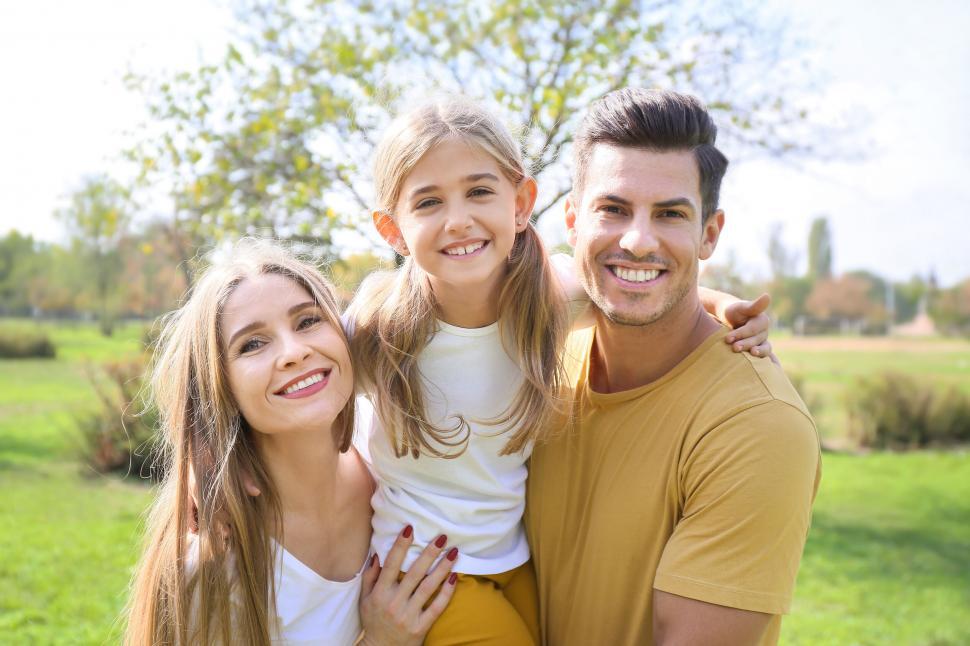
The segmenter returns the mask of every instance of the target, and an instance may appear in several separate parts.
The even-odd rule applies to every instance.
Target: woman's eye
[[[240,354],[245,354],[256,350],[263,346],[265,343],[261,340],[257,338],[254,338],[247,341],[242,345],[240,346],[239,351]]]
[[[303,317],[300,321],[296,327],[300,330],[310,328],[321,321],[321,317],[316,315]]]

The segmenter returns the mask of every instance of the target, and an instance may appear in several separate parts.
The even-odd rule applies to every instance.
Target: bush
[[[146,409],[142,395],[144,375],[146,369],[145,358],[138,358],[109,362],[102,365],[100,370],[87,369],[88,378],[97,395],[99,407],[95,410],[79,414],[75,419],[81,434],[81,458],[98,472],[125,472],[148,477],[153,456],[153,441],[158,419],[154,409]]]
[[[0,358],[14,359],[21,358],[54,358],[56,354],[56,348],[47,335],[40,331],[19,327],[14,328],[0,328]]]
[[[863,447],[898,449],[912,449],[933,446],[943,446],[970,442],[970,397],[953,387],[947,388],[937,383],[920,381],[914,378],[898,374],[887,373],[857,381],[853,390],[848,393],[847,404],[850,423],[850,437]]]

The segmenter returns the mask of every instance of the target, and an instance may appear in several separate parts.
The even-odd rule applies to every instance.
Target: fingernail
[[[406,538],[410,538],[412,536],[413,530],[412,526],[411,525],[407,525],[402,532],[402,537]]]
[[[751,352],[756,356],[757,356],[761,353],[760,352],[757,348],[753,348]]]
[[[436,547],[441,548],[443,548],[447,541],[447,536],[443,534],[442,535],[438,537],[434,543]]]
[[[376,561],[377,557],[376,553],[374,553],[371,558],[368,567],[370,568],[374,566]]]
[[[451,573],[451,574],[448,579],[448,583],[451,585],[455,585],[455,584],[457,580],[457,573]]]
[[[739,344],[738,344],[734,346],[734,350],[736,351],[740,351],[742,350],[742,346]]]
[[[726,338],[726,342],[729,343],[733,343],[735,339],[734,338],[733,336],[729,336]]]
[[[458,555],[458,550],[455,546],[447,552],[446,557],[448,560],[452,561],[456,560],[456,559]]]

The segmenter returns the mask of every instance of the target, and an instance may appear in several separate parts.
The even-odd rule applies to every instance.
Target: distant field
[[[117,644],[127,585],[136,556],[140,518],[150,499],[151,489],[135,481],[93,474],[78,463],[71,412],[91,405],[94,394],[85,378],[84,365],[137,352],[144,327],[139,324],[125,326],[111,339],[102,338],[92,326],[43,324],[58,344],[57,360],[0,360],[0,644]],[[959,645],[970,643],[970,456],[965,452],[908,454],[824,455],[823,478],[791,616],[783,622],[782,643],[804,645],[884,644]],[[843,385],[870,370],[897,369],[966,385],[970,343],[942,341],[899,342],[878,340],[796,339],[780,337],[774,342],[787,369],[804,373],[809,389],[835,399]]]
[[[824,438],[838,442],[845,435],[847,423],[843,405],[843,394],[858,378],[886,371],[897,372],[932,381],[945,386],[954,385],[970,394],[970,341],[955,339],[919,339],[880,337],[793,337],[777,333],[772,339],[773,346],[787,372],[804,378],[809,400],[817,399],[818,406],[814,410],[821,434]]]

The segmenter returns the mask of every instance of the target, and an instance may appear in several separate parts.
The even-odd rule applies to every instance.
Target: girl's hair
[[[224,259],[213,264],[192,289],[184,306],[166,316],[156,350],[151,380],[152,398],[161,419],[160,460],[164,475],[147,523],[144,552],[133,581],[125,643],[141,645],[156,644],[225,643],[268,644],[275,630],[274,583],[270,537],[282,538],[281,510],[278,496],[256,448],[253,433],[241,415],[227,381],[224,340],[220,332],[221,316],[234,289],[245,279],[265,274],[285,276],[306,289],[334,327],[342,329],[332,287],[313,266],[303,263],[275,244],[248,239],[235,244]],[[341,452],[349,449],[354,422],[352,396],[331,427],[336,445]],[[197,479],[198,553],[194,555],[188,545],[190,464]],[[262,493],[257,497],[248,496],[244,484],[247,473]],[[220,532],[226,520],[230,529],[228,539]]]
[[[436,331],[436,301],[426,275],[410,256],[396,272],[377,274],[364,283],[350,310],[357,326],[351,344],[354,358],[373,393],[379,417],[391,435],[397,456],[428,454],[438,457],[455,457],[463,452],[471,431],[464,417],[457,416],[450,428],[440,428],[428,421],[418,357]],[[564,297],[535,228],[531,224],[517,234],[508,261],[508,272],[499,297],[500,329],[505,347],[523,371],[524,381],[509,407],[493,419],[475,421],[508,429],[516,428],[501,451],[503,455],[520,451],[547,429],[560,408],[563,380],[561,353],[567,329]],[[392,217],[406,177],[427,152],[447,138],[456,138],[482,150],[495,159],[505,175],[516,187],[527,177],[518,143],[498,119],[480,106],[457,97],[426,104],[399,117],[387,130],[376,152],[374,177],[378,209]]]

